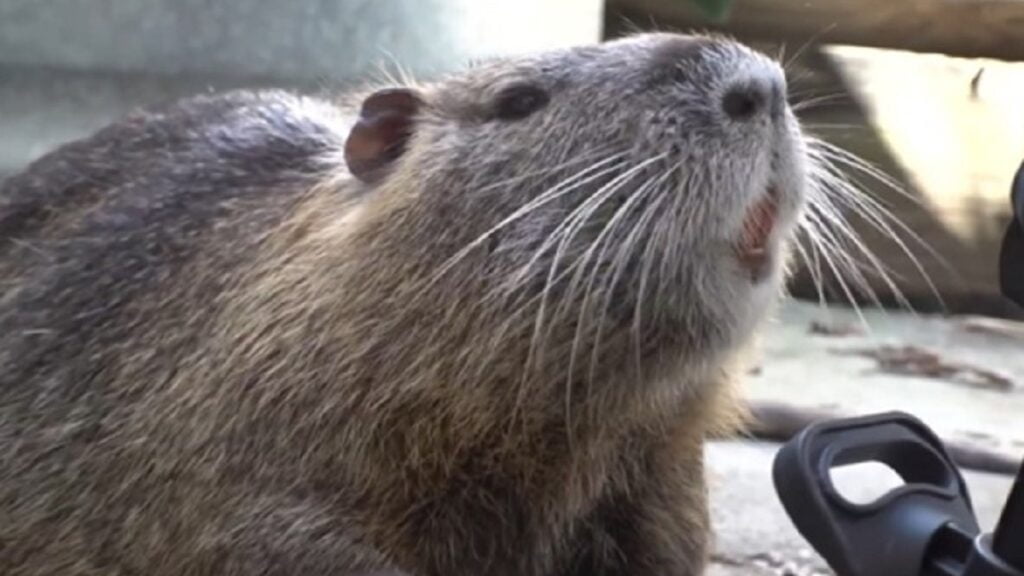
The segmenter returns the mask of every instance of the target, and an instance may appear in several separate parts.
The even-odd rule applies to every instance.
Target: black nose
[[[779,87],[766,83],[754,81],[748,81],[733,86],[727,90],[722,100],[722,107],[724,111],[730,118],[740,121],[748,120],[767,112],[776,117],[782,110],[783,96]]]

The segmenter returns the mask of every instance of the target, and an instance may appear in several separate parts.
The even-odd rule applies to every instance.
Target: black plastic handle
[[[776,489],[787,512],[799,531],[821,554],[839,576],[920,576],[932,538],[947,525],[972,535],[979,532],[965,482],[941,442],[929,428],[908,413],[892,412],[872,416],[825,422],[810,426],[782,448],[775,460],[773,477]],[[830,471],[837,466],[881,461],[903,477],[905,484],[870,504],[855,504],[843,497],[833,484]]]

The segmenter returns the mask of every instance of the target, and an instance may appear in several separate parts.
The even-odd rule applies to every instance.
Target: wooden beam
[[[1024,0],[736,0],[729,20],[722,26],[713,25],[699,13],[690,0],[608,0],[607,9],[608,32],[612,35],[634,26],[644,27],[652,22],[660,27],[722,31],[750,40],[769,40],[801,45],[810,41],[940,53],[965,57],[983,57],[1010,60],[1024,60]]]

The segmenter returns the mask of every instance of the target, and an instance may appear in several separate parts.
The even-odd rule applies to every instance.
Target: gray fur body
[[[0,573],[11,576],[90,575],[354,575],[390,571],[417,576],[697,575],[704,569],[708,531],[700,444],[707,434],[730,425],[735,404],[729,397],[732,363],[780,288],[784,248],[801,199],[799,132],[785,108],[732,127],[713,104],[734,82],[782,82],[776,64],[727,41],[652,35],[490,65],[421,88],[426,104],[408,148],[383,181],[371,186],[351,179],[340,160],[351,112],[333,104],[275,92],[204,97],[136,115],[47,156],[0,186]],[[729,237],[741,223],[744,208],[771,180],[788,189],[777,239],[779,255],[766,277],[752,284],[730,255]],[[544,110],[512,123],[489,118],[488,103],[500,85],[523,78],[542,84],[553,99]],[[559,225],[596,193],[608,196],[587,217],[619,228],[580,227],[559,237]],[[533,200],[548,197],[547,207],[500,225]],[[556,273],[589,253],[580,275]],[[593,179],[574,188],[563,183],[586,169]]]

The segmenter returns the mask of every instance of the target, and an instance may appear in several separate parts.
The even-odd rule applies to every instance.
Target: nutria
[[[0,572],[7,575],[340,575],[388,573],[413,575],[697,575],[703,570],[709,533],[702,465],[702,440],[735,424],[740,412],[730,390],[743,350],[781,291],[791,240],[807,189],[805,138],[787,103],[783,70],[775,61],[726,38],[649,33],[595,45],[493,61],[424,84],[361,89],[343,102],[272,91],[208,95],[141,112],[50,153],[4,183],[0,198]]]

